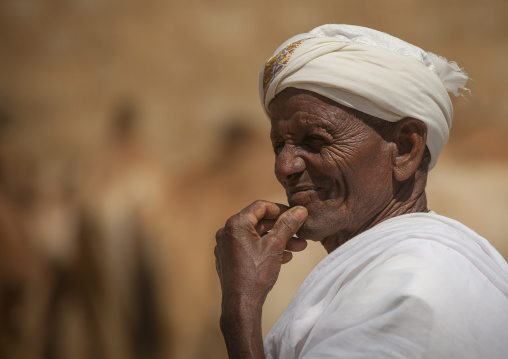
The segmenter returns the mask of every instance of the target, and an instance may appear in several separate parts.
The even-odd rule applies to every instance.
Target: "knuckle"
[[[264,200],[255,200],[248,208],[247,206],[248,212],[249,213],[255,213],[264,212],[267,206],[267,204],[268,202]]]
[[[242,227],[237,224],[238,223],[232,223],[234,224],[226,225],[223,230],[222,237],[223,238],[228,241],[233,240],[234,240],[241,237],[242,235]]]
[[[233,226],[228,226],[224,228],[224,233],[223,237],[226,238],[234,238],[235,236],[235,227]]]
[[[216,233],[215,237],[217,242],[218,242],[222,239],[224,231],[224,228],[220,228],[222,229],[219,229]]]
[[[239,213],[232,216],[226,221],[224,229],[225,231],[236,226],[240,219],[240,213]]]
[[[243,211],[238,214],[238,222],[242,223],[246,223],[244,222],[248,221],[248,219],[250,216],[250,214]]]
[[[265,206],[265,201],[263,200],[257,200],[253,202],[250,207],[255,208],[259,208]]]

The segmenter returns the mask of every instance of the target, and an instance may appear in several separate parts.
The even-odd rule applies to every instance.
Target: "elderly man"
[[[384,33],[362,27],[343,25],[325,25],[282,43],[261,73],[260,93],[264,108],[271,120],[271,138],[275,154],[275,175],[286,191],[289,206],[258,200],[229,219],[217,233],[216,263],[222,289],[221,326],[230,358],[505,358],[508,353],[508,264],[487,241],[463,225],[428,210],[425,191],[428,170],[433,168],[448,138],[452,117],[452,106],[448,92],[458,95],[468,78],[456,64]],[[266,296],[275,283],[282,265],[291,259],[291,251],[302,251],[306,245],[306,240],[320,241],[329,254],[308,276],[262,344],[261,313]]]

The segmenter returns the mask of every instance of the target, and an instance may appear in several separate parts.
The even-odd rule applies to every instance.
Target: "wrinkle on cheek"
[[[328,147],[322,151],[324,162],[331,163],[343,170],[347,168],[350,169],[350,165],[355,159],[358,155],[357,154],[358,150],[354,145],[348,144],[338,146],[338,145]]]
[[[333,160],[336,161],[340,161],[341,164],[346,165],[347,165],[349,161],[353,158],[354,158],[356,152],[356,148],[354,146],[347,144],[348,145],[335,146],[328,148],[329,157]]]
[[[327,150],[331,151],[334,155],[338,156],[344,159],[349,159],[349,156],[353,156],[357,152],[359,151],[361,147],[367,139],[368,136],[362,130],[361,126],[357,125],[352,125],[347,131],[343,131],[340,135],[334,136],[335,138],[332,145],[328,146]]]

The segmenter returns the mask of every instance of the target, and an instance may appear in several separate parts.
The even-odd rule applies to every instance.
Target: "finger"
[[[287,241],[285,249],[286,251],[297,252],[303,251],[307,246],[307,241],[303,239],[292,237]]]
[[[282,262],[280,263],[284,264],[288,263],[293,257],[292,253],[287,251],[284,251],[282,257]]]
[[[256,226],[256,230],[258,234],[263,235],[273,228],[276,221],[275,219],[261,219]]]
[[[287,211],[289,207],[284,205],[267,201],[258,200],[253,203],[242,211],[243,212],[239,212],[248,216],[250,221],[253,226],[256,226],[259,221],[263,219],[276,219],[283,213]]]
[[[287,206],[267,201],[257,200],[240,212],[234,215],[227,220],[223,234],[234,228],[242,230],[246,230],[252,235],[257,234],[256,227],[261,220],[266,219],[271,219],[275,220],[283,213],[289,209]],[[219,238],[215,237],[218,241]]]
[[[305,221],[307,217],[308,213],[306,208],[301,206],[297,206],[292,208],[281,215],[277,220],[271,232],[267,235],[276,240],[278,246],[285,247],[287,241],[297,232],[300,227]]]

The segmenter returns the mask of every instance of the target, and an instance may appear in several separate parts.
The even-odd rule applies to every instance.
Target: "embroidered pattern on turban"
[[[334,25],[322,25],[307,33],[297,35],[283,43],[265,65],[261,72],[259,85],[260,97],[267,115],[270,116],[269,105],[271,100],[284,89],[291,87],[307,90],[320,94],[338,103],[390,122],[395,122],[407,117],[417,118],[428,126],[427,145],[431,154],[430,168],[433,168],[448,139],[453,115],[453,108],[448,92],[458,96],[460,89],[464,90],[468,77],[457,64],[392,36],[372,29],[350,25]]]

